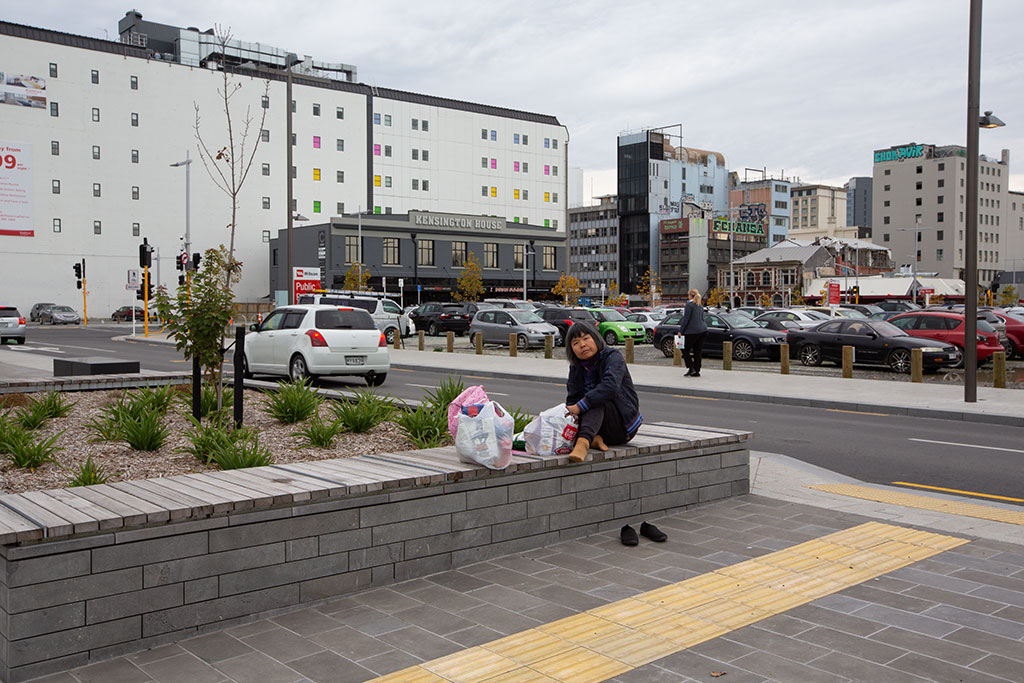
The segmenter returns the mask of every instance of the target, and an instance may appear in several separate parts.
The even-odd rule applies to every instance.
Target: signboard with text
[[[713,230],[718,232],[764,236],[765,232],[764,225],[757,223],[746,221],[731,221],[724,217],[719,217],[714,219],[713,224]]]
[[[840,283],[837,281],[830,281],[828,284],[828,305],[839,305],[841,300],[840,295]]]
[[[292,275],[293,287],[293,301],[298,301],[301,294],[309,294],[321,288],[320,269],[312,267],[294,267]]]
[[[30,144],[0,141],[0,236],[17,236],[34,237],[34,231],[32,185],[33,186],[32,149]]]

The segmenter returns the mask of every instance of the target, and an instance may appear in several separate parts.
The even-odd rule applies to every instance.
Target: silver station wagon
[[[554,345],[561,343],[561,335],[558,328],[544,321],[536,312],[519,309],[507,308],[509,309],[482,310],[477,313],[469,326],[470,342],[475,345],[477,335],[482,336],[484,344],[510,345],[510,334],[515,333],[517,348],[526,349],[532,346],[544,346],[546,336],[551,338]]]

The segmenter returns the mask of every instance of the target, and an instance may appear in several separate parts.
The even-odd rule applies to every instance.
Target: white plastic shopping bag
[[[540,455],[565,455],[572,451],[577,431],[577,424],[576,417],[568,413],[564,403],[542,412],[530,422],[524,430],[524,438],[528,452]]]
[[[488,401],[482,404],[464,404],[459,411],[455,442],[456,449],[461,461],[483,465],[490,469],[502,470],[510,463],[512,455],[512,440],[514,428],[514,421],[510,414],[494,401]]]
[[[677,333],[674,338],[675,347],[681,349],[685,349],[685,336],[681,333]]]

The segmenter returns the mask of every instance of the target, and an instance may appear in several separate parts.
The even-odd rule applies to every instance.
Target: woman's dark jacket
[[[586,411],[595,406],[610,402],[614,404],[622,417],[623,424],[628,434],[634,434],[643,421],[638,405],[638,398],[630,375],[622,355],[613,349],[605,348],[599,355],[595,371],[597,382],[590,390],[586,389],[586,371],[581,365],[571,363],[567,383],[567,405],[578,404],[582,411]]]
[[[707,331],[707,327],[705,322],[703,308],[691,300],[686,303],[684,310],[683,316],[680,322],[680,330],[684,335],[691,334],[699,334]]]

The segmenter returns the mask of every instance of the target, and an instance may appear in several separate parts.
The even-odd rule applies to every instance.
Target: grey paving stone
[[[1005,585],[1011,588],[1021,583],[1020,579],[1009,578],[1009,575],[1020,569],[1017,565],[1005,562],[1000,562],[994,559],[984,559],[964,554],[948,557],[944,554],[938,556],[939,561],[945,560],[957,565],[961,570],[953,574],[959,576],[965,575],[972,580],[977,580],[982,583],[993,583],[994,579],[983,576],[987,574],[994,576],[995,580],[1003,579],[1009,584],[995,583],[995,585]]]
[[[677,583],[698,575],[697,573],[672,566],[668,566],[648,573],[651,577],[666,581],[670,583]]]
[[[320,633],[338,628],[341,623],[313,609],[307,609],[288,613],[272,618],[273,622],[302,636],[307,637]]]
[[[139,665],[178,655],[186,651],[178,645],[173,643],[130,654],[126,656],[127,660]]]
[[[289,662],[289,666],[295,669],[315,683],[358,683],[376,677],[375,673],[330,651],[324,651],[306,657]]]
[[[985,654],[981,650],[959,644],[950,641],[952,634],[944,639],[935,638],[896,627],[888,627],[877,633],[871,635],[868,639],[890,645],[908,651],[915,652],[957,664],[967,665],[981,658]]]
[[[631,597],[645,591],[633,587],[616,584],[607,584],[607,585],[596,588],[587,592],[608,602],[611,602]]]
[[[1024,608],[1013,606],[1006,606],[993,613],[993,616],[1006,619],[1020,623],[1024,623]]]
[[[422,662],[423,660],[410,654],[397,650],[393,650],[358,661],[360,665],[374,672],[379,675],[384,675],[416,665]]]
[[[409,624],[418,626],[439,635],[443,635],[471,627],[473,623],[432,605],[420,604],[421,605],[397,612],[393,616]]]
[[[905,650],[870,639],[823,627],[816,627],[793,637],[799,641],[805,641],[828,649],[851,654],[863,659],[882,664],[891,661],[904,654]],[[773,652],[778,653],[774,648],[766,648]]]
[[[965,594],[924,585],[916,585],[904,592],[905,595],[921,598],[936,603],[955,606],[973,611],[991,614],[1002,608],[1004,604],[1000,602],[985,599],[974,594]]]
[[[216,663],[215,668],[237,683],[257,682],[262,683],[295,683],[305,678],[302,674],[260,652],[252,652]]]
[[[384,634],[379,638],[397,649],[427,660],[443,657],[462,648],[454,642],[416,626],[410,626]]]
[[[862,584],[845,589],[841,595],[867,602],[882,604],[895,609],[899,609],[910,612],[920,613],[936,605],[936,602],[903,594],[890,592]]]
[[[748,626],[725,634],[722,639],[743,644],[752,649],[766,651],[778,656],[796,661],[805,663],[826,653],[827,649],[811,644],[811,641],[797,639],[784,636],[753,626]]]
[[[392,650],[390,646],[375,638],[366,635],[350,627],[344,626],[333,630],[322,632],[314,635],[309,638],[313,642],[354,661],[359,660]]]
[[[816,668],[824,670],[853,681],[864,681],[892,683],[924,683],[929,679],[920,677],[841,652],[830,652],[814,660],[810,664]]]
[[[810,623],[829,627],[856,635],[866,636],[882,629],[885,626],[874,621],[855,616],[845,614],[819,607],[813,604],[806,604],[787,611],[787,615]]]
[[[755,650],[755,648],[749,647],[741,643],[723,638],[715,638],[713,639],[689,648],[689,651],[708,658],[722,662],[728,663]]]
[[[229,659],[252,651],[251,647],[245,644],[238,639],[224,632],[215,632],[182,641],[178,644],[184,649],[208,663],[214,663],[225,659]]]
[[[757,622],[757,626],[765,630],[787,636],[794,636],[816,627],[808,622],[792,617],[787,614],[779,614]]]
[[[1002,552],[992,557],[993,560],[1017,565],[1024,569],[1024,548],[1018,546],[1012,551]]]
[[[982,651],[1002,655],[1019,661],[1024,662],[1024,642],[1014,639],[1005,638],[971,628],[962,628],[947,636],[945,640]]]
[[[459,612],[460,616],[498,632],[507,635],[539,626],[542,622],[494,605],[487,604]]]
[[[497,567],[501,567],[527,574],[533,574],[550,569],[555,566],[541,560],[520,554],[501,558],[497,558],[490,563]]]
[[[1020,607],[1024,607],[1024,592],[1021,592],[996,586],[985,586],[974,591],[971,595],[1003,603]]]
[[[279,627],[268,619],[264,619],[250,623],[227,629],[227,633],[239,639],[259,633],[272,630]]]
[[[444,637],[457,643],[465,648],[472,648],[501,638],[504,635],[485,627],[475,624],[471,627],[448,634]]]
[[[987,673],[1011,681],[1021,679],[1022,662],[997,655],[989,655],[983,659],[972,664],[969,668]]]
[[[890,663],[889,666],[934,681],[963,681],[973,683],[1005,683],[1006,679],[997,678],[975,670],[967,669],[945,661],[925,656],[915,652],[906,654]]]
[[[612,678],[610,681],[618,683],[680,683],[679,675],[652,665],[647,665]]]
[[[538,598],[582,612],[606,604],[606,600],[593,595],[563,586],[549,585],[527,591],[532,595]]]
[[[608,586],[611,582],[594,576],[584,574],[580,574],[564,568],[559,567],[542,572],[535,575],[538,579],[551,583],[568,586],[572,588],[586,592],[590,592],[596,589]]]
[[[492,604],[500,606],[510,610],[517,611],[544,604],[545,600],[541,599],[520,591],[492,584],[469,592],[468,595]]]
[[[537,620],[542,623],[548,623],[577,614],[579,611],[557,604],[550,603],[541,606],[521,611],[524,616]],[[607,601],[602,600],[602,605]]]
[[[53,674],[34,679],[32,683],[80,683],[80,680],[76,678],[67,672],[62,672]]]
[[[870,604],[851,615],[871,620],[883,625],[893,625],[928,635],[939,637],[946,635],[956,629],[957,625],[947,620],[942,620],[939,614],[935,614],[939,618],[893,609],[883,605]]]
[[[595,577],[611,583],[615,583],[639,589],[643,591],[648,591],[668,584],[668,582],[652,577],[622,569],[616,568],[608,568],[596,573]]]
[[[846,614],[849,614],[864,607],[870,602],[840,593],[829,595],[813,601],[814,605]]]
[[[394,587],[359,592],[352,596],[352,600],[382,612],[391,613],[420,605],[422,602],[408,595],[396,591]]]
[[[846,678],[825,671],[811,666],[780,657],[768,652],[756,651],[735,660],[732,664],[779,681],[799,681],[803,683],[846,683]]]
[[[499,585],[516,590],[520,590],[525,591],[531,588],[535,588],[550,585],[548,582],[541,580],[534,576],[503,568],[495,568],[474,575],[483,580],[495,585]]]
[[[653,575],[656,571],[661,569],[672,568],[671,563],[665,561],[673,558],[665,553],[648,553],[644,556],[638,554],[634,556],[628,553],[617,552],[615,553],[607,553],[595,558],[594,561],[613,567],[617,567],[640,573]],[[626,548],[620,543],[619,548]]]
[[[918,562],[912,566],[902,568],[888,574],[888,577],[958,593],[968,593],[984,585],[974,581],[948,576],[948,574],[924,570],[922,566],[923,562]]]
[[[123,659],[114,659],[73,670],[74,678],[83,683],[144,683],[154,680],[147,673],[133,663]]]
[[[441,607],[455,613],[484,604],[483,601],[446,587],[435,584],[428,584],[428,586],[408,593],[408,597],[418,602]]]
[[[430,581],[449,588],[464,593],[488,585],[488,582],[481,580],[463,572],[457,571],[449,571],[426,577]]]
[[[713,672],[727,672],[728,683],[762,683],[767,680],[766,676],[726,662],[701,655],[692,650],[684,650],[652,663],[657,667],[684,677],[692,677],[701,681],[709,681],[722,680],[710,677]],[[647,667],[641,667],[640,672]]]
[[[402,621],[392,616],[365,606],[360,606],[355,608],[331,614],[335,620],[371,636],[375,637],[387,632],[401,628],[407,625]]]
[[[244,643],[254,649],[285,663],[295,659],[321,651],[323,647],[284,628],[278,627],[272,630],[265,631],[243,639]]]
[[[956,607],[944,605],[939,605],[927,611],[925,615],[949,622],[953,625],[966,626],[998,635],[1018,640],[1024,638],[1024,624],[1017,623],[1012,621],[974,612]]]
[[[190,654],[185,654],[157,661],[140,667],[154,680],[160,683],[218,683],[223,680],[223,676],[213,667]]]

